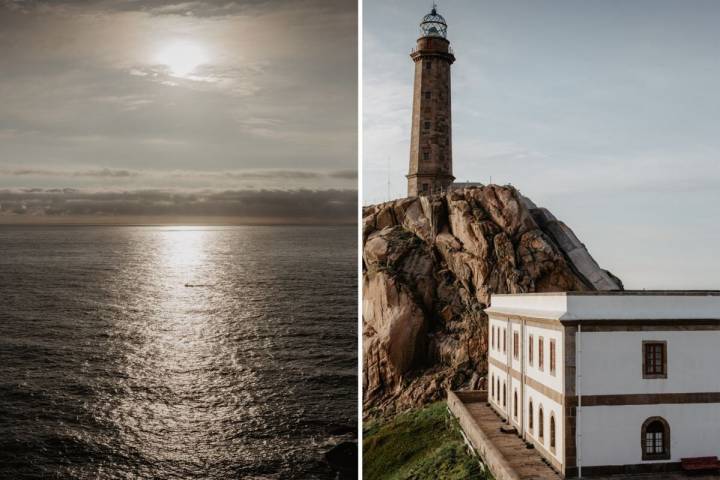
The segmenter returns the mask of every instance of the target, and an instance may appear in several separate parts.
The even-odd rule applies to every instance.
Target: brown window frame
[[[534,338],[534,337],[531,333],[528,338],[528,364],[533,367],[534,350],[533,346]]]
[[[503,328],[503,332],[502,336],[503,340],[503,353],[506,353],[507,349],[507,328]]]
[[[550,431],[549,446],[552,453],[555,453],[556,449],[556,437],[557,429],[555,417],[551,411],[549,429]]]
[[[537,438],[542,441],[542,442],[544,446],[544,415],[542,405],[540,405],[538,409],[538,434]]]
[[[540,371],[544,371],[544,337],[539,335],[538,340],[538,368]]]
[[[668,376],[667,367],[668,354],[667,349],[667,341],[650,340],[642,342],[642,379],[667,379]],[[660,355],[658,359],[658,351]]]
[[[532,398],[529,399],[528,410],[528,428],[529,430],[531,435],[534,436],[534,418],[533,403]]]
[[[646,419],[641,428],[641,437],[642,461],[662,460],[668,460],[671,458],[670,445],[671,445],[670,440],[671,431],[668,422],[662,417],[655,416]],[[660,423],[662,426],[662,432],[653,432],[661,434],[660,439],[662,450],[661,452],[648,452],[647,445],[648,447],[648,428],[656,422]],[[653,448],[657,448],[658,437],[652,438]]]
[[[549,339],[549,370],[551,375],[556,376],[556,339]]]
[[[515,331],[513,331],[513,357],[515,360],[519,360],[519,332]]]

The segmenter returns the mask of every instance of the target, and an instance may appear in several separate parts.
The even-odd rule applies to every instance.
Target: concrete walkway
[[[527,449],[523,440],[514,434],[502,433],[500,427],[505,425],[490,407],[486,405],[486,392],[448,392],[448,407],[458,419],[463,430],[475,449],[481,456],[496,480],[562,480],[562,477],[544,462],[540,454],[535,449]]]

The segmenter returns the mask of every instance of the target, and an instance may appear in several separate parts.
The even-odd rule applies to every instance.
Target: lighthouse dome
[[[429,14],[425,15],[420,24],[421,37],[437,37],[446,38],[447,34],[447,25],[443,16],[438,13],[435,6],[434,6]]]

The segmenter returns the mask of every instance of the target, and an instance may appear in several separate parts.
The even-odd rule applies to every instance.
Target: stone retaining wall
[[[519,475],[515,471],[508,463],[506,459],[487,437],[483,431],[476,424],[471,415],[465,406],[463,402],[485,402],[487,399],[487,391],[472,391],[458,392],[448,391],[447,398],[447,404],[453,414],[458,420],[465,434],[481,457],[493,475],[496,480],[521,480]]]

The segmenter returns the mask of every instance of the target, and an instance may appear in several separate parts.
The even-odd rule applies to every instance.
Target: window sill
[[[666,454],[653,455],[643,454],[642,461],[654,461],[664,460],[668,460],[672,459],[669,453],[664,453]]]

